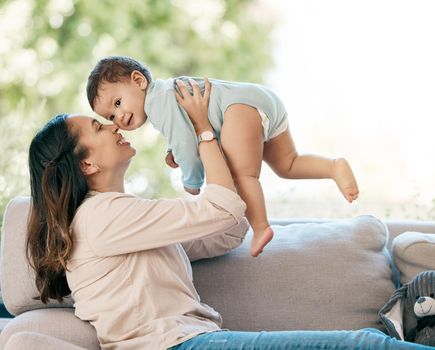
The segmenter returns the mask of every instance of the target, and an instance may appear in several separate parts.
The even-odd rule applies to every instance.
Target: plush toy
[[[435,271],[425,271],[414,277],[411,281],[395,291],[390,299],[384,307],[379,311],[379,315],[389,334],[395,338],[426,345],[435,346]]]

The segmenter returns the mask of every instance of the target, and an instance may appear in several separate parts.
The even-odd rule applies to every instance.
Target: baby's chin
[[[134,130],[144,125],[147,119],[147,117],[145,116],[135,116],[134,114],[133,118],[133,122],[127,127],[129,128],[125,130]]]

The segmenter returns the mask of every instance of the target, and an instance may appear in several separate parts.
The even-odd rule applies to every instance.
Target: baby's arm
[[[176,163],[171,149],[168,149],[167,154],[165,158],[166,163],[169,167],[174,168],[174,169],[179,167],[180,166]],[[184,186],[184,190],[189,193],[193,195],[197,195],[200,193],[200,189],[192,189]]]
[[[167,154],[166,159],[168,165],[173,163],[180,167],[182,175],[182,181],[185,191],[193,195],[196,195],[200,193],[200,189],[204,182],[204,168],[199,156],[198,145],[198,138],[191,124],[188,120],[188,125],[178,133],[176,138],[172,138],[170,145],[169,145],[171,152]],[[183,113],[180,117],[188,118],[183,111]]]
[[[197,142],[194,138],[190,137],[184,141],[182,145],[177,145],[173,150],[174,158],[175,162],[179,165],[182,173],[182,181],[185,191],[193,195],[196,195],[200,193],[200,189],[203,184],[204,180],[204,169],[198,154]]]
[[[179,166],[175,161],[174,156],[171,149],[168,149],[167,154],[165,158],[166,163],[169,167],[174,168],[174,169],[179,167]],[[193,195],[197,195],[200,193],[200,189],[194,189],[184,186],[184,190],[189,193]]]
[[[193,134],[191,135],[186,135],[189,139],[183,140],[181,145],[179,142],[176,146],[174,152],[178,154],[175,157],[173,151],[174,147],[168,146],[168,152],[165,159],[167,165],[173,168],[179,167],[179,164],[184,163],[181,168],[183,176],[183,183],[185,191],[193,195],[198,195],[200,192],[200,187],[202,186],[204,177],[204,172],[202,164],[199,160],[199,155],[197,147],[197,136]],[[190,83],[192,81],[196,82],[202,96],[205,94],[205,80],[202,78],[192,78],[183,76],[176,79],[174,79],[174,88],[178,95],[182,96],[182,93],[176,81],[179,80],[183,81],[184,92],[193,95],[193,89]]]

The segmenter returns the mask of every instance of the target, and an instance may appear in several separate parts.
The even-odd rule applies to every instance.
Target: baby
[[[264,197],[259,177],[263,159],[279,177],[290,179],[333,179],[346,199],[351,202],[357,198],[359,193],[357,183],[349,163],[343,158],[331,159],[315,155],[301,155],[297,152],[288,127],[288,118],[284,105],[274,92],[263,86],[255,84],[226,81],[211,79],[212,84],[209,103],[209,119],[213,129],[197,135],[187,115],[176,101],[182,98],[182,93],[189,93],[188,87],[198,85],[203,91],[205,84],[209,84],[208,78],[185,78],[161,80],[152,80],[150,72],[143,64],[129,57],[113,56],[100,60],[89,75],[87,86],[88,101],[95,112],[125,130],[135,130],[148,121],[167,138],[170,151],[165,159],[169,166],[181,168],[183,185],[186,191],[192,194],[198,194],[204,179],[204,172],[198,153],[198,142],[205,142],[217,138],[225,155],[239,194],[247,205],[246,216],[253,230],[253,239],[251,243],[251,256],[258,256],[274,235],[267,218]]]

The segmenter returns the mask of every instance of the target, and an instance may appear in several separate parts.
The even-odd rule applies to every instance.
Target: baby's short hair
[[[109,56],[100,60],[93,69],[89,75],[86,89],[87,91],[87,97],[91,107],[93,110],[95,100],[98,96],[98,90],[102,82],[116,83],[131,76],[129,75],[135,70],[141,72],[145,77],[149,84],[152,80],[151,71],[142,63],[132,58],[125,56]]]

